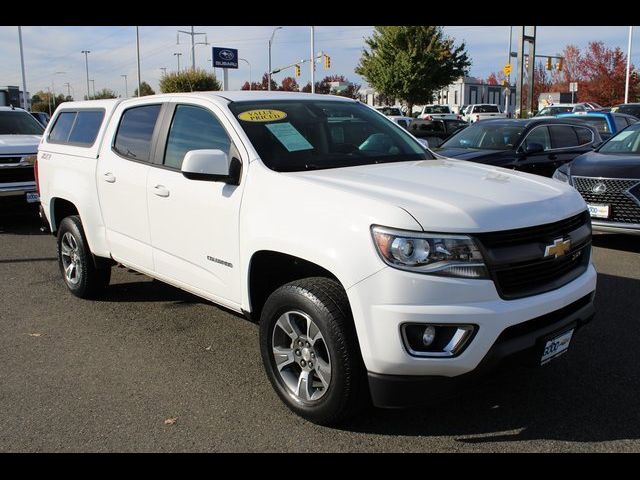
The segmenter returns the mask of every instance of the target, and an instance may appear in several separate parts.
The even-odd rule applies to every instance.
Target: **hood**
[[[584,200],[573,188],[564,183],[538,176],[496,167],[448,159],[429,160],[391,163],[301,172],[285,173],[307,182],[320,184],[397,206],[405,210],[415,218],[425,231],[460,233],[468,233],[512,229],[554,222],[578,213],[586,208]]]
[[[496,157],[494,156],[503,154],[505,150],[470,149],[464,148],[445,148],[447,147],[434,150],[439,155],[445,157],[471,161],[481,162],[485,158],[489,159]]]
[[[640,155],[618,154],[603,154],[596,152],[589,152],[579,156],[569,165],[570,173],[573,176],[603,177],[618,178],[640,178]]]
[[[0,155],[17,154],[33,154],[37,153],[38,147],[41,139],[41,135],[0,135]]]

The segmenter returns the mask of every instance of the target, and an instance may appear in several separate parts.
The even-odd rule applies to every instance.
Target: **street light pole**
[[[163,76],[166,76],[167,67],[160,67],[160,70],[164,71],[163,72]]]
[[[510,87],[511,89],[510,78],[510,72],[507,76],[507,81],[505,99],[505,113],[509,116],[509,107],[511,92]],[[509,42],[508,57],[507,64],[511,66],[511,58],[512,40],[513,26],[510,26]],[[463,102],[461,98],[461,105]]]
[[[65,82],[65,84],[64,84],[67,88],[68,93],[68,97],[73,98],[71,95],[71,86],[69,82]]]
[[[191,26],[191,31],[185,31],[179,30],[177,36],[177,44],[179,44],[179,33],[183,33],[191,36],[191,53],[192,65],[192,69],[195,70],[196,63],[195,58],[195,35],[205,35],[205,44],[206,42],[206,33],[202,32],[195,32],[193,26]]]
[[[92,82],[92,88],[93,94],[94,100],[96,96],[95,89],[95,79],[90,79],[91,84]]]
[[[177,56],[177,68],[178,74],[180,71],[180,56],[183,54],[179,52],[177,52],[172,54],[175,56]]]
[[[249,67],[249,90],[252,90],[252,86],[251,77],[252,77],[251,72],[251,65],[247,60],[243,58],[239,58],[240,61],[244,61]]]
[[[271,48],[274,36],[277,30],[284,28],[280,26],[274,29],[268,43],[268,89],[270,92],[271,88],[271,72],[272,68],[271,63]]]
[[[28,108],[28,102],[25,71],[24,61],[23,46],[22,39],[21,26],[18,26],[19,44],[20,51],[21,69],[22,78],[23,98],[23,107],[26,111]]]
[[[314,42],[314,26],[311,26],[311,54],[310,58],[311,60],[310,64],[311,74],[310,79],[311,77],[311,93],[315,93],[315,56],[314,51],[315,53]]]
[[[630,72],[631,54],[632,44],[633,26],[630,26],[629,29],[628,45],[627,56],[626,75],[625,86],[625,98],[624,102],[628,104],[629,88]]]
[[[52,78],[52,87],[53,103],[54,109],[55,107],[55,88],[54,81],[55,75],[62,74],[66,74],[66,72],[58,71],[59,72],[54,72],[54,76]]]
[[[127,76],[128,75],[124,74],[120,76],[124,78],[125,86],[125,98],[128,98],[128,89],[127,80]],[[140,91],[139,92],[140,94]]]
[[[87,50],[83,50],[81,53],[85,54],[86,72],[86,78],[87,96],[87,100],[90,99],[89,80],[88,61],[88,54],[92,52]]]

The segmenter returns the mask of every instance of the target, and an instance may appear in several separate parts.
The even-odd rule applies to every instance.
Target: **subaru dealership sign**
[[[213,47],[213,66],[217,68],[231,68],[238,69],[238,49],[217,47]]]

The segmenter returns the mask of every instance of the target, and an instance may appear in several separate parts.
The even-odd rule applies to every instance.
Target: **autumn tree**
[[[278,89],[278,90],[283,91],[291,91],[296,92],[300,91],[299,86],[295,78],[289,76],[282,79],[281,85]]]
[[[492,85],[501,85],[502,83],[506,78],[506,77],[502,71],[498,71],[500,72],[493,72],[487,77],[486,82],[487,84]]]
[[[550,74],[552,86],[552,91],[559,92],[565,92],[569,90],[569,83],[583,80],[581,68],[582,57],[580,49],[574,45],[567,45],[559,56],[563,57],[562,68],[560,71],[554,66]]]
[[[364,40],[368,49],[363,50],[360,61],[354,72],[365,78],[369,84],[379,92],[405,101],[409,112],[414,104],[421,104],[429,102],[434,91],[441,89],[460,77],[466,75],[471,62],[466,51],[464,42],[456,46],[453,38],[445,36],[441,26],[376,26],[372,36]]]

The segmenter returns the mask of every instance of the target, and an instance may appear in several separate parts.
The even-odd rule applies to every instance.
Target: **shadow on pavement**
[[[537,369],[505,365],[484,379],[474,391],[425,408],[406,410],[377,410],[343,427],[345,430],[388,435],[423,436],[457,436],[459,442],[473,444],[535,440],[554,440],[574,442],[596,442],[640,438],[640,411],[637,406],[640,395],[640,352],[640,323],[636,317],[640,307],[640,280],[599,274],[596,301],[596,318],[575,336],[569,351],[563,358]]]
[[[592,238],[593,246],[601,248],[619,250],[634,253],[640,253],[640,235],[624,234],[598,233],[599,234],[594,234]]]
[[[47,235],[50,233],[41,231],[42,224],[36,210],[10,214],[0,215],[0,234],[36,235]]]

